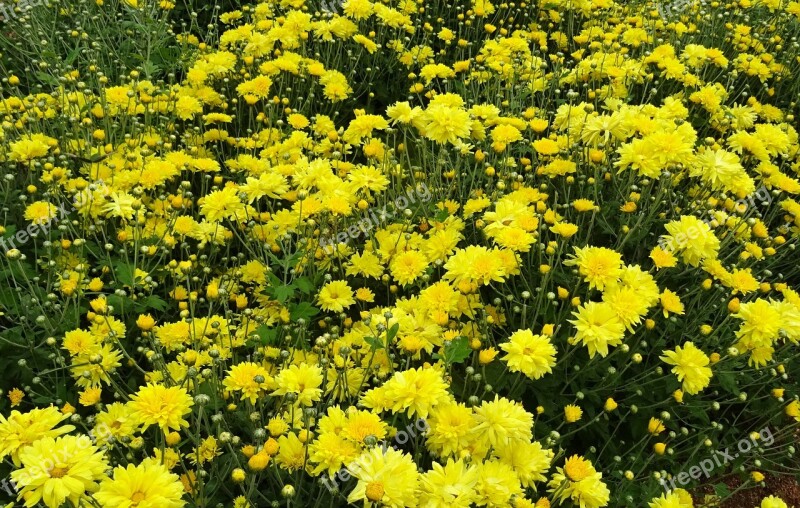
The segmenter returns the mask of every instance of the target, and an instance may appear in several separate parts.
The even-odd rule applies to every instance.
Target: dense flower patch
[[[492,3],[349,0],[326,8],[301,0],[265,1],[213,14],[212,29],[181,23],[173,2],[138,1],[42,6],[9,22],[20,39],[50,15],[72,58],[49,65],[45,53],[32,62],[38,73],[7,72],[0,102],[3,215],[0,331],[7,396],[0,406],[0,455],[6,462],[6,492],[25,506],[150,507],[382,506],[393,507],[694,507],[690,487],[717,481],[715,502],[731,494],[719,480],[730,473],[747,478],[743,487],[761,482],[764,473],[795,471],[800,402],[800,256],[800,148],[796,124],[799,62],[800,3],[775,0],[696,3],[674,7],[596,0]],[[104,17],[143,24],[147,59],[135,69],[109,71],[87,31]],[[169,59],[153,49],[149,36],[174,30]],[[787,506],[773,496],[761,508]]]

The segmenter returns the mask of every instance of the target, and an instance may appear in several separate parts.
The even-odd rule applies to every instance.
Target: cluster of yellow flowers
[[[694,6],[667,20],[656,6],[585,0],[491,3],[346,0],[331,13],[302,0],[267,0],[219,15],[224,31],[204,42],[187,32],[175,37],[184,59],[166,81],[135,69],[112,83],[94,65],[69,70],[48,92],[25,93],[17,75],[4,80],[0,105],[3,214],[0,329],[14,363],[0,418],[0,458],[8,460],[15,498],[27,507],[336,506],[395,507],[694,507],[688,490],[661,491],[661,485],[684,465],[769,424],[776,429],[773,447],[757,446],[740,466],[753,485],[795,458],[793,440],[800,421],[800,292],[796,247],[800,241],[800,140],[794,127],[800,47],[792,35],[800,22],[799,2],[765,0]],[[119,6],[139,16],[152,6],[141,0]],[[760,508],[788,506],[771,495]]]

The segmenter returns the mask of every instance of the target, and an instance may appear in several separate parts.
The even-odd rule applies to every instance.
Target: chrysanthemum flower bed
[[[28,507],[448,507],[693,507],[692,488],[713,483],[718,501],[732,495],[722,480],[736,474],[743,489],[761,483],[764,473],[790,474],[798,468],[800,341],[800,151],[796,121],[800,68],[800,3],[774,0],[646,5],[600,0],[489,3],[348,0],[341,4],[282,0],[204,11],[205,27],[188,7],[150,0],[103,2],[67,1],[19,9],[5,27],[0,142],[2,212],[0,278],[0,347],[4,394],[0,409],[1,496]],[[775,496],[761,508],[787,506]]]

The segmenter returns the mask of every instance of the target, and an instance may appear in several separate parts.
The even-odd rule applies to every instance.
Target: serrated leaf
[[[256,328],[255,334],[258,335],[261,345],[265,346],[275,344],[277,337],[277,329],[268,326],[264,324]]]
[[[167,304],[164,300],[159,297],[155,295],[151,295],[142,299],[137,302],[137,307],[139,307],[144,311],[152,309],[162,312],[166,310]]]
[[[466,336],[461,336],[447,344],[444,349],[444,361],[448,364],[460,363],[470,356],[472,350],[469,345],[469,340]]]
[[[730,496],[731,492],[729,488],[726,484],[722,483],[718,483],[714,485],[714,490],[716,495],[724,499]]]
[[[290,306],[290,315],[291,319],[295,321],[299,319],[309,319],[317,315],[321,311],[308,302],[302,302],[296,305]]]
[[[734,374],[727,372],[717,372],[716,376],[719,382],[723,389],[730,393],[738,396],[740,391],[736,382]]]
[[[124,285],[133,287],[135,284],[135,268],[127,263],[120,261],[114,263],[114,272],[117,279]]]
[[[294,293],[295,287],[291,285],[283,285],[272,287],[267,289],[268,294],[281,303],[284,303],[290,299]]]
[[[315,288],[314,282],[307,277],[301,277],[294,281],[293,283],[298,289],[301,293],[305,294],[309,294],[313,292]]]

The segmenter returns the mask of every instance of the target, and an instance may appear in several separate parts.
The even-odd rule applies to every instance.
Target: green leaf
[[[274,298],[281,303],[285,303],[294,294],[295,286],[291,284],[289,285],[284,285],[268,288]]]
[[[376,351],[380,349],[384,349],[385,347],[381,340],[378,337],[369,336],[364,339],[366,343],[370,345],[371,351]]]
[[[305,294],[309,294],[313,292],[315,288],[313,281],[307,277],[300,277],[292,283],[298,288],[301,293]]]
[[[35,74],[36,78],[43,82],[52,86],[58,86],[59,84],[57,79],[51,75],[43,72],[36,72]]]
[[[317,315],[321,311],[308,302],[302,302],[298,304],[290,306],[290,315],[291,319],[295,321],[299,319],[309,319]]]
[[[738,396],[740,391],[736,382],[734,374],[729,372],[717,372],[716,376],[720,384],[724,390],[728,392]]]
[[[265,346],[275,344],[277,337],[277,329],[268,326],[264,324],[257,328],[255,332],[258,336],[261,344]]]
[[[714,485],[714,490],[716,495],[724,499],[730,496],[731,492],[727,485],[723,483],[718,483]]]
[[[162,312],[166,310],[167,304],[163,299],[155,295],[150,295],[136,302],[137,309],[142,311],[146,311],[152,309]]]
[[[117,279],[124,285],[133,287],[135,284],[135,268],[132,266],[122,261],[114,262],[114,272]]]
[[[114,307],[115,313],[123,314],[125,304],[131,299],[116,294],[112,294],[107,296],[107,304]]]
[[[434,216],[434,221],[437,222],[442,222],[446,220],[450,215],[450,213],[446,210],[438,210]]]
[[[390,327],[387,333],[387,344],[391,344],[394,339],[396,336],[399,330],[399,323],[395,323],[392,327]]]
[[[447,344],[444,349],[444,359],[445,363],[450,364],[460,363],[470,356],[472,351],[469,345],[469,340],[466,336],[461,336]]]

